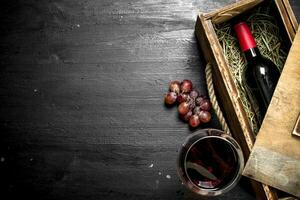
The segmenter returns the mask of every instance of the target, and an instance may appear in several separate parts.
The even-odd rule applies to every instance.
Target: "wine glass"
[[[177,161],[177,172],[184,185],[192,191],[200,195],[207,196],[216,196],[225,193],[234,187],[237,183],[241,176],[241,173],[244,166],[244,160],[241,148],[237,142],[229,135],[220,130],[214,129],[202,129],[187,137],[187,138],[180,149]]]

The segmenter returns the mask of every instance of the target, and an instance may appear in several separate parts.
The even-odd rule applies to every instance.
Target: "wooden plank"
[[[296,32],[294,23],[296,22],[292,21],[289,15],[291,12],[292,14],[291,10],[287,11],[288,6],[287,2],[285,2],[282,0],[275,0],[275,2],[277,6],[279,12],[282,18],[283,23],[287,31],[287,33],[291,42],[292,42],[295,36]],[[285,5],[286,3],[287,7]]]
[[[294,13],[290,4],[289,0],[283,0],[283,3],[285,7],[287,14],[289,17],[292,24],[293,28],[295,32],[298,30],[298,22]]]
[[[243,1],[238,1],[238,2],[224,7],[213,12],[205,14],[204,16],[206,19],[210,19],[213,23],[218,24],[226,21],[254,7],[264,1],[262,0],[241,0]]]
[[[291,135],[298,117],[300,110],[300,62],[299,58],[300,52],[300,34],[297,34],[289,54],[284,68],[278,83],[258,136],[254,147],[244,171],[244,175],[294,195],[300,197],[300,139]]]

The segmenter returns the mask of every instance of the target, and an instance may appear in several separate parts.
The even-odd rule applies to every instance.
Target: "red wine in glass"
[[[237,156],[232,146],[226,141],[217,137],[206,137],[193,144],[187,154],[185,163],[185,167],[188,178],[197,186],[206,189],[218,189],[223,187],[227,184],[237,175],[238,163]]]
[[[219,130],[213,129],[202,129],[191,135],[187,139],[180,149],[177,164],[177,169],[179,176],[184,184],[191,190],[196,193],[205,196],[214,196],[222,194],[228,191],[236,185],[241,175],[244,164],[243,154],[239,145],[232,137]]]

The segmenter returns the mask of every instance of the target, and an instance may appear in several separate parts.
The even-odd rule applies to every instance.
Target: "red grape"
[[[188,103],[187,102],[183,102],[178,106],[178,110],[179,114],[184,115],[185,115],[189,112],[190,108]]]
[[[193,114],[199,115],[201,110],[200,106],[196,106],[193,110]]]
[[[211,102],[207,99],[203,99],[201,102],[200,107],[202,110],[209,111],[210,110],[212,105],[211,106]]]
[[[180,87],[181,91],[187,93],[191,92],[191,91],[193,87],[192,82],[189,80],[183,80]]]
[[[188,100],[188,94],[184,93],[182,93],[178,95],[177,98],[177,102],[180,103],[184,102]]]
[[[200,106],[202,101],[202,100],[207,99],[207,97],[203,95],[201,95],[197,97],[195,101],[196,101],[196,105]]]
[[[189,80],[186,79],[181,82],[177,81],[171,81],[169,85],[169,92],[165,96],[165,105],[173,105],[177,102],[179,104],[177,110],[178,108],[179,115],[182,120],[189,123],[190,126],[194,128],[199,126],[202,123],[208,123],[211,119],[211,114],[209,111],[212,106],[210,101],[207,97],[203,95],[199,95],[199,93],[197,90],[193,90],[193,83]]]
[[[167,105],[171,105],[175,103],[177,98],[177,96],[175,92],[168,92],[165,96],[165,102]]]
[[[177,94],[181,93],[180,92],[180,82],[178,81],[172,81],[171,83],[170,81],[169,89],[171,92],[175,92]]]
[[[188,99],[188,103],[190,107],[190,109],[194,109],[196,105],[194,100],[190,98]]]
[[[189,95],[191,95],[189,96],[193,99],[196,99],[197,98],[199,94],[196,90],[192,90]]]
[[[200,125],[201,121],[200,123],[200,119],[199,116],[194,114],[194,116],[193,114],[189,120],[189,125],[194,128]]]
[[[192,111],[190,111],[185,115],[180,115],[180,118],[186,122],[188,122],[192,115],[193,115]]]
[[[211,115],[210,112],[206,111],[202,110],[204,111],[201,111],[199,115],[200,119],[200,121],[204,123],[208,123],[211,119]]]

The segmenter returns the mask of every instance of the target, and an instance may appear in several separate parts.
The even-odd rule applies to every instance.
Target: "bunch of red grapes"
[[[202,123],[208,123],[211,119],[211,113],[209,112],[211,109],[211,103],[209,99],[204,95],[200,95],[198,91],[194,90],[192,82],[189,80],[183,80],[182,82],[176,81],[172,81],[169,85],[169,92],[165,96],[165,102],[168,106],[178,104],[178,110],[180,118],[194,128],[198,127]]]

